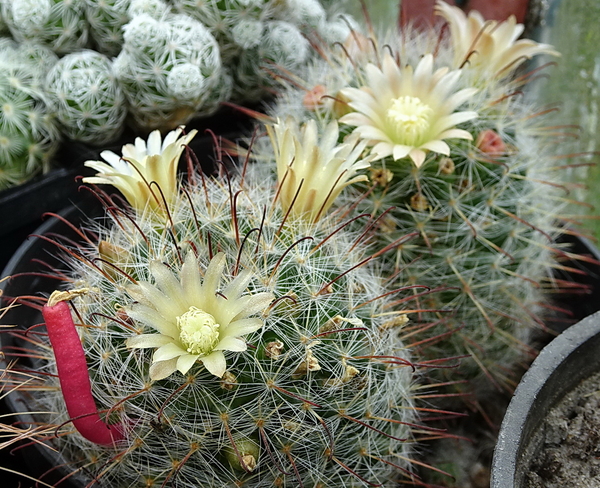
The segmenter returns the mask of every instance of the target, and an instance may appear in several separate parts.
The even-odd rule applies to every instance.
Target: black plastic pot
[[[552,408],[584,379],[600,371],[600,311],[569,328],[545,347],[522,379],[508,408],[501,428],[493,459],[491,488],[522,488],[531,461],[541,447],[543,439],[542,427],[544,418]]]

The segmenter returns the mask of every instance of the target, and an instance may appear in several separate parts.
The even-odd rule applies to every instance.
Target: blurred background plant
[[[60,135],[56,121],[48,104],[48,97],[44,89],[46,72],[58,58],[51,50],[43,46],[26,42],[18,44],[9,39],[1,39],[0,44],[0,189],[21,183],[33,175],[50,167],[51,160],[57,149]]]
[[[600,147],[600,60],[598,56],[598,45],[600,45],[600,35],[595,20],[600,14],[600,4],[592,0],[558,1],[554,0],[548,3],[550,7],[543,27],[539,33],[541,40],[553,44],[563,55],[552,70],[552,76],[540,86],[539,99],[552,103],[553,112],[550,118],[557,124],[572,124],[576,136],[560,151],[581,153],[582,164],[571,172],[571,180],[579,184],[579,188],[573,190],[576,197],[588,204],[579,208],[579,218],[583,224],[596,239],[600,239],[600,221],[594,215],[594,209],[600,208],[600,168],[598,164]]]
[[[27,140],[41,140],[48,148],[32,150],[36,155],[27,158],[17,155],[16,146],[23,148],[25,143],[4,142],[5,149],[0,163],[12,176],[5,178],[6,182],[19,183],[37,170],[48,168],[56,145],[64,138],[96,146],[114,143],[127,127],[130,134],[146,134],[155,129],[168,131],[195,118],[214,115],[223,101],[243,105],[254,104],[270,96],[276,88],[278,74],[291,75],[312,56],[311,42],[318,40],[331,44],[344,41],[356,22],[335,5],[324,8],[318,0],[293,1],[289,0],[171,1],[114,0],[102,2],[87,0],[0,0],[0,31],[6,40],[17,44],[37,45],[53,53],[43,59],[44,70],[34,69],[35,88],[28,88],[30,97],[36,92],[36,111],[43,105],[51,104],[51,117],[37,117],[33,128],[20,128],[18,123],[4,121],[12,117],[10,104],[0,104],[0,131],[10,131]],[[16,69],[26,70],[24,59],[14,64]],[[52,64],[56,64],[46,78],[46,73]]]

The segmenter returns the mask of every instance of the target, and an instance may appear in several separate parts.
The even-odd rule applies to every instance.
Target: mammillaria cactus
[[[50,160],[57,148],[60,136],[54,120],[47,106],[47,99],[42,90],[43,81],[48,67],[56,61],[57,57],[46,48],[28,43],[18,46],[8,40],[0,45],[0,189],[22,182],[33,175],[48,168]]]
[[[14,39],[20,42],[27,40],[38,42],[47,46],[57,53],[63,54],[86,47],[88,37],[88,31],[84,16],[84,2],[80,0],[65,1],[59,0],[18,0],[0,2],[2,17]]]
[[[19,43],[45,46],[64,57],[49,78],[47,95],[60,122],[59,129],[69,138],[95,145],[113,143],[125,127],[144,133],[157,129],[166,132],[195,118],[213,115],[222,102],[255,103],[273,92],[278,76],[289,76],[311,57],[309,37],[331,43],[345,41],[354,20],[326,12],[317,0],[290,2],[277,0],[189,2],[185,0],[166,2],[162,0],[109,0],[98,2],[87,0],[20,0],[14,2],[0,1],[0,32],[5,23],[12,38]],[[123,95],[126,101],[127,116],[123,115]],[[90,47],[99,53],[93,56]],[[46,84],[39,87],[45,93]]]
[[[552,287],[549,276],[563,252],[555,249],[554,239],[562,230],[560,218],[568,203],[563,194],[566,189],[556,158],[551,156],[555,129],[545,129],[534,104],[519,97],[528,77],[514,74],[523,60],[542,53],[557,54],[548,46],[516,38],[523,28],[511,19],[505,22],[480,22],[474,13],[468,19],[461,10],[438,1],[437,12],[449,21],[449,33],[409,31],[399,35],[368,39],[356,32],[343,47],[324,51],[324,60],[311,64],[275,103],[270,114],[275,118],[339,120],[342,134],[355,133],[365,142],[374,156],[372,188],[369,198],[363,199],[358,208],[380,217],[377,234],[384,244],[414,230],[420,235],[388,254],[390,272],[402,283],[417,283],[445,289],[420,301],[425,308],[437,310],[438,327],[428,327],[426,334],[430,336],[425,357],[469,356],[462,361],[463,378],[471,378],[471,387],[485,377],[484,385],[510,389],[511,372],[519,358],[532,351],[525,345],[532,328],[543,327],[541,315],[545,287]]]
[[[174,168],[191,134],[171,133],[162,143],[157,132],[124,150],[124,161],[111,153],[102,154],[108,163],[90,162],[101,173],[89,183],[114,183],[132,206],[118,209],[107,199],[110,223],[92,228],[97,237],[70,251],[68,287],[77,290],[54,293],[43,310],[55,356],[40,363],[38,407],[48,411],[46,430],[58,433],[54,441],[72,467],[85,466],[95,479],[115,487],[161,485],[176,480],[178,486],[230,487],[313,486],[393,486],[399,476],[410,479],[411,431],[417,423],[411,392],[414,367],[398,333],[409,320],[401,307],[389,308],[392,297],[407,293],[403,288],[387,294],[362,241],[365,232],[346,231],[349,218],[327,198],[348,184],[347,165],[357,172],[369,162],[357,160],[364,145],[354,138],[338,148],[336,123],[325,128],[285,126],[284,122],[273,139],[284,161],[291,157],[298,162],[295,181],[280,175],[279,189],[262,165],[251,165],[225,178],[190,175],[191,183],[180,187],[152,180],[152,167]],[[83,352],[88,365],[90,381],[81,381],[86,372],[64,366],[76,356],[61,354],[66,330],[76,330],[64,299],[73,299]],[[311,163],[326,167],[334,179],[308,182],[309,192],[299,193]],[[294,203],[280,197],[282,191],[294,192],[298,193]],[[42,336],[33,347],[48,348]],[[136,171],[121,172],[123,165],[136,166]],[[75,385],[79,385],[80,396],[71,395]],[[346,153],[354,161],[344,165]],[[303,211],[291,212],[296,203]],[[61,389],[50,387],[60,381]]]
[[[201,23],[183,14],[168,14],[156,19],[147,14],[141,14],[134,17],[124,28],[124,42],[123,49],[114,61],[114,71],[128,102],[130,113],[138,126],[148,129],[171,129],[199,114],[211,114],[217,107],[219,102],[228,98],[223,89],[222,68],[218,45],[212,35]]]
[[[123,42],[123,27],[135,16],[144,13],[148,14],[155,18],[162,16],[169,10],[169,5],[161,0],[111,0],[100,2],[93,0],[85,0],[85,12],[90,31],[90,36],[95,48],[100,52],[108,56],[116,56],[120,52]]]
[[[85,50],[67,55],[60,59],[48,73],[46,81],[47,97],[64,133],[72,139],[95,144],[102,144],[115,140],[122,132],[124,119],[126,115],[125,98],[112,72],[110,59],[96,51]]]
[[[265,95],[266,89],[276,86],[274,74],[293,73],[305,63],[311,56],[310,44],[307,38],[319,38],[331,44],[345,41],[350,32],[349,24],[354,25],[354,21],[347,16],[333,15],[329,16],[317,0],[290,1],[268,0],[220,2],[198,2],[194,0],[174,0],[174,5],[178,10],[196,18],[206,25],[216,37],[219,43],[224,64],[228,69],[234,81],[232,99],[237,102],[255,101]]]

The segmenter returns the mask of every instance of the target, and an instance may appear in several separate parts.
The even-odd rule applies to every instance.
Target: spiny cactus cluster
[[[320,39],[328,44],[345,41],[354,22],[348,15],[330,14],[326,11],[318,0],[302,0],[292,1],[270,0],[232,1],[228,3],[228,8],[217,7],[213,2],[200,2],[193,0],[174,0],[173,3],[178,10],[197,19],[208,27],[219,42],[224,66],[233,79],[233,100],[250,101],[263,97],[265,86],[270,87],[274,85],[273,73],[293,73],[311,57],[311,48],[307,37]]]
[[[90,50],[84,50],[76,53],[67,54],[54,65],[46,77],[47,91],[53,112],[61,125],[64,134],[71,139],[100,144],[111,142],[121,134],[126,113],[125,97],[121,87],[112,73],[110,59],[103,54]]]
[[[526,59],[539,54],[557,55],[549,46],[517,38],[523,28],[511,19],[501,23],[487,23],[474,11],[467,18],[461,10],[438,1],[437,13],[449,23],[445,36],[436,31],[414,32],[366,38],[355,32],[343,48],[323,49],[323,59],[310,64],[299,78],[304,81],[288,86],[269,112],[271,119],[318,120],[339,120],[342,137],[352,132],[368,143],[374,156],[369,197],[361,200],[358,209],[377,217],[377,238],[382,246],[412,231],[419,235],[387,254],[389,274],[400,283],[422,284],[441,290],[418,300],[422,309],[437,310],[421,315],[439,323],[425,332],[430,339],[422,352],[428,359],[465,355],[460,372],[439,369],[449,375],[434,379],[471,379],[470,386],[484,378],[483,385],[509,389],[514,385],[511,370],[529,349],[526,343],[532,328],[543,327],[540,313],[550,269],[557,266],[554,238],[563,230],[560,219],[568,204],[568,191],[560,174],[565,165],[552,155],[557,138],[568,135],[556,128],[543,128],[543,110],[521,94],[529,78],[520,67]]]
[[[180,154],[194,133],[179,137],[179,129],[162,141],[156,131],[145,141],[123,147],[123,157],[104,151],[105,162],[87,163],[100,172],[87,183],[113,183],[132,205],[118,208],[106,193],[97,194],[106,201],[109,223],[92,225],[89,239],[67,255],[69,289],[79,290],[73,301],[96,406],[122,438],[106,445],[94,445],[95,433],[73,431],[70,420],[74,415],[68,401],[73,374],[61,369],[60,353],[38,365],[43,385],[35,407],[49,412],[46,426],[58,425],[53,442],[72,468],[80,468],[92,478],[113,487],[161,486],[172,482],[181,487],[364,486],[368,485],[393,486],[399,478],[410,479],[412,429],[417,423],[413,402],[414,367],[398,333],[409,320],[401,307],[390,308],[391,301],[407,291],[386,292],[373,255],[366,254],[364,229],[349,230],[347,208],[336,206],[331,196],[358,179],[350,176],[369,163],[358,158],[364,147],[356,138],[338,147],[335,123],[322,133],[315,127],[287,129],[273,134],[273,142],[287,159],[286,144],[304,148],[305,162],[298,161],[295,177],[277,184],[264,165],[253,164],[225,177],[191,176],[188,185],[172,184]],[[299,189],[318,163],[330,168],[334,181],[306,181],[306,193],[295,195],[301,211],[295,212],[286,194]],[[43,335],[34,348],[48,348]],[[54,325],[45,313],[49,332]]]
[[[548,301],[549,273],[569,251],[558,249],[554,239],[563,229],[560,219],[571,202],[560,172],[569,165],[550,153],[550,146],[566,133],[562,128],[544,128],[541,109],[522,94],[530,76],[522,63],[539,54],[557,55],[550,46],[517,39],[522,29],[512,18],[499,24],[438,1],[437,12],[449,25],[444,31],[410,31],[379,36],[353,31],[344,44],[319,47],[319,57],[285,80],[281,95],[276,98],[249,149],[241,151],[242,168],[210,178],[190,171],[187,185],[178,185],[176,165],[193,133],[172,132],[162,141],[157,132],[124,147],[121,155],[104,151],[103,160],[86,163],[99,172],[86,183],[114,185],[128,202],[97,190],[110,218],[87,233],[86,242],[64,256],[70,271],[62,275],[72,293],[83,349],[90,371],[94,410],[76,415],[69,405],[72,374],[62,373],[59,342],[50,346],[42,335],[28,341],[35,350],[55,351],[56,363],[47,355],[38,381],[40,409],[55,412],[32,437],[57,433],[53,441],[69,462],[112,486],[315,486],[392,486],[399,480],[425,484],[412,473],[412,435],[438,438],[451,435],[420,426],[416,409],[447,415],[449,400],[470,392],[475,405],[483,401],[490,386],[510,390],[532,329],[543,326],[541,310]],[[277,12],[280,2],[234,1],[250,20],[263,6]],[[104,443],[79,426],[80,419],[99,413]],[[414,368],[428,366],[414,399]],[[320,16],[298,7],[298,15],[318,26]],[[430,390],[439,385],[458,388],[447,396]],[[198,10],[226,24],[227,18],[208,8]],[[467,486],[468,472],[457,471],[457,486]],[[453,450],[436,458],[456,457]]]
[[[99,2],[87,0],[0,1],[0,29],[17,43],[36,43],[63,57],[40,87],[56,115],[57,123],[63,134],[72,139],[96,145],[110,144],[118,138],[126,124],[143,133],[156,129],[166,132],[194,118],[213,114],[222,102],[248,103],[260,100],[272,90],[277,75],[284,72],[289,76],[312,56],[308,37],[324,39],[329,43],[344,41],[350,30],[350,20],[326,12],[317,0],[293,1],[270,0],[221,2],[216,0],[206,2],[119,0]],[[33,76],[43,80],[47,72],[39,69]],[[19,137],[29,138],[26,132],[10,140],[10,144],[17,144]],[[17,158],[10,165],[21,167]],[[44,132],[53,133],[53,128],[44,128]],[[49,57],[56,63],[56,55]]]
[[[48,99],[43,89],[44,76],[56,57],[52,51],[42,46],[29,43],[19,45],[5,38],[0,45],[0,190],[24,181],[39,171],[49,167],[50,161],[57,148],[59,133],[52,112],[48,107]]]

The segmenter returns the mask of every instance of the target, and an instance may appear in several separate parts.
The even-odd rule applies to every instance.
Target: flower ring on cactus
[[[371,156],[359,160],[366,146],[366,142],[359,142],[358,135],[351,135],[342,144],[338,144],[339,132],[337,121],[333,121],[326,126],[319,141],[317,124],[313,119],[300,127],[291,118],[283,122],[279,121],[267,129],[275,155],[279,185],[279,200],[285,212],[314,223],[323,216],[343,189],[350,184],[367,180],[366,175],[355,175],[357,171],[369,167]]]
[[[185,375],[197,361],[201,361],[209,373],[222,378],[226,370],[225,351],[246,351],[246,343],[239,337],[255,331],[263,327],[263,319],[247,317],[265,310],[274,299],[273,294],[266,292],[241,296],[252,278],[252,273],[243,271],[235,277],[222,293],[218,291],[225,264],[225,254],[219,253],[211,260],[202,282],[197,260],[192,252],[189,252],[181,269],[179,281],[167,267],[159,262],[151,262],[150,270],[156,281],[156,286],[146,282],[140,282],[129,289],[129,294],[137,301],[125,309],[130,318],[149,325],[160,334],[140,334],[127,340],[128,348],[156,348],[150,370],[150,377],[154,381],[166,378],[177,370]]]
[[[517,40],[525,28],[523,24],[517,24],[515,16],[510,16],[506,21],[500,22],[491,20],[487,22],[480,13],[474,10],[470,11],[468,16],[459,8],[438,0],[435,10],[438,15],[443,17],[448,23],[451,41],[454,52],[454,66],[477,72],[477,76],[483,79],[495,78],[501,79],[511,75],[524,61],[542,53],[558,56],[561,55],[548,44],[541,44],[528,39]]]
[[[348,100],[348,106],[355,111],[341,117],[340,122],[355,126],[354,131],[373,146],[372,152],[380,159],[390,156],[397,160],[409,157],[418,168],[424,163],[427,150],[450,156],[450,148],[444,140],[454,138],[472,140],[472,135],[467,131],[455,127],[459,124],[477,118],[477,113],[472,111],[456,111],[456,109],[472,96],[477,90],[471,87],[452,92],[461,75],[461,71],[443,68],[433,71],[433,57],[430,53],[422,57],[415,70],[409,65],[400,68],[392,55],[386,52],[383,56],[380,68],[372,64],[365,66],[367,85],[360,88],[347,87],[341,90],[341,94]]]
[[[98,171],[97,176],[84,178],[82,182],[94,184],[111,184],[121,191],[131,206],[139,212],[144,212],[148,206],[154,212],[162,213],[165,203],[170,203],[178,195],[177,172],[178,163],[185,146],[190,142],[197,132],[195,129],[180,137],[184,128],[180,127],[166,135],[161,145],[161,135],[157,129],[149,135],[147,143],[142,138],[136,138],[135,145],[127,144],[122,147],[122,158],[111,151],[102,151],[101,156],[107,163],[100,161],[85,161],[85,166],[90,167]]]

